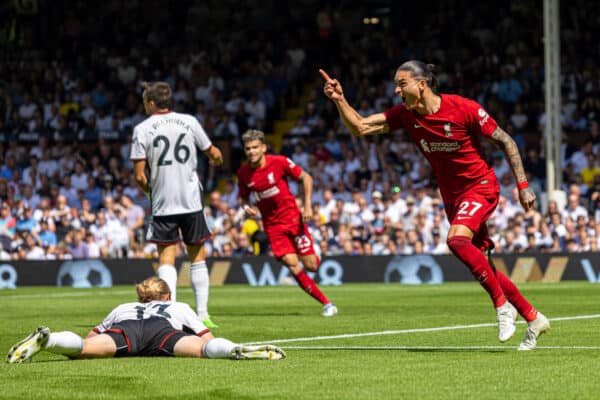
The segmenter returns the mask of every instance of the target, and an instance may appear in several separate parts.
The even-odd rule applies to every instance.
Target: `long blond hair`
[[[156,300],[164,300],[164,294],[170,294],[170,290],[167,283],[162,279],[155,276],[148,278],[139,284],[136,285],[136,290],[138,297],[138,302],[145,303]]]

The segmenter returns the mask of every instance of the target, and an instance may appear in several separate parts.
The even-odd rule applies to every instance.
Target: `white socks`
[[[177,275],[177,271],[174,266],[166,264],[162,264],[157,270],[157,276],[165,281],[168,285],[170,289],[171,293],[171,300],[176,302],[176,295]]]
[[[226,339],[222,338],[215,338],[210,340],[204,345],[203,350],[203,354],[208,358],[231,358],[233,349],[238,345]]]
[[[208,310],[207,310],[209,291],[209,278],[207,266],[205,261],[201,261],[192,264],[190,268],[190,277],[195,299],[198,317],[203,320],[208,318]]]
[[[47,344],[43,350],[53,353],[68,356],[75,356],[80,354],[83,349],[84,341],[79,335],[69,331],[50,333]]]

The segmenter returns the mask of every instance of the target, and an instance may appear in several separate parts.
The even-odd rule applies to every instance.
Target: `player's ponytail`
[[[424,79],[432,90],[435,90],[439,84],[439,80],[437,76],[438,71],[438,67],[433,64],[427,64],[421,61],[417,60],[411,60],[403,63],[398,69],[398,71],[405,71],[410,72],[412,76],[416,79]]]
[[[138,301],[141,303],[146,303],[151,301],[160,300],[164,300],[165,295],[170,295],[170,290],[167,283],[160,278],[156,277],[151,277],[136,285],[136,290],[138,297]]]
[[[430,87],[434,90],[439,86],[439,81],[438,76],[437,78],[439,67],[433,64],[427,64],[429,79],[428,83]]]

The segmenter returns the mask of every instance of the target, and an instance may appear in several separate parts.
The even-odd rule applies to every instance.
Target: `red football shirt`
[[[402,127],[414,141],[431,165],[444,198],[453,197],[463,193],[473,186],[485,181],[496,182],[493,169],[489,167],[482,155],[482,150],[479,136],[490,136],[497,127],[497,123],[478,103],[457,95],[442,94],[440,108],[436,113],[429,115],[421,115],[414,111],[408,110],[401,104],[393,107],[384,112],[386,119],[391,131]]]
[[[239,190],[239,197],[248,198],[252,192],[255,197],[265,225],[286,224],[301,219],[301,214],[294,196],[290,191],[286,178],[291,177],[297,180],[302,173],[302,169],[286,156],[272,155],[265,155],[266,162],[264,166],[255,169],[247,164],[240,167],[237,173]]]

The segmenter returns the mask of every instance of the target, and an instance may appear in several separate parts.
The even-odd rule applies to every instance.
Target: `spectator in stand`
[[[16,218],[12,215],[10,206],[4,201],[0,206],[0,236],[4,236],[11,240],[15,237],[16,231],[16,227],[17,223]]]
[[[100,208],[102,201],[102,189],[97,185],[97,181],[91,173],[87,177],[87,187],[84,192],[84,197],[89,200],[91,209],[93,210],[97,210]]]
[[[42,155],[39,164],[39,173],[45,175],[50,178],[54,178],[58,172],[59,168],[58,162],[52,158],[51,149],[47,148],[42,151]]]
[[[39,195],[34,192],[32,186],[27,184],[22,184],[21,187],[20,196],[23,203],[28,205],[33,210],[37,209],[39,205],[41,200]]]
[[[18,218],[16,224],[16,230],[29,232],[31,234],[39,232],[40,227],[37,220],[33,217],[33,209],[27,204],[23,204],[22,207],[18,211]]]
[[[563,213],[563,219],[569,218],[575,222],[579,216],[583,216],[587,222],[588,218],[588,211],[583,207],[579,203],[579,196],[576,194],[572,194],[568,196],[568,203],[566,208]]]
[[[575,174],[580,174],[583,169],[588,165],[588,157],[593,154],[593,144],[591,140],[587,140],[583,145],[580,150],[573,153],[570,159],[570,162],[573,166]]]
[[[84,231],[79,229],[70,231],[66,238],[67,246],[72,259],[85,259],[89,258],[89,254],[87,244],[84,240]]]
[[[120,198],[120,203],[125,214],[126,225],[127,225],[129,236],[129,242],[132,243],[136,242],[139,243],[143,243],[144,234],[144,210],[138,205],[133,203],[130,197],[123,194]]]
[[[584,184],[589,187],[593,186],[596,176],[600,176],[600,167],[598,164],[596,157],[594,153],[590,153],[587,157],[587,166],[580,171],[580,175]]]
[[[38,237],[42,246],[51,250],[57,245],[57,239],[56,235],[49,227],[49,223],[47,218],[42,218],[40,221],[40,228],[37,234]]]
[[[71,174],[70,179],[70,183],[75,190],[80,190],[78,189],[87,190],[88,188],[88,176],[85,170],[84,162],[81,160],[76,160],[73,174]]]
[[[37,235],[29,233],[25,234],[25,244],[24,246],[26,253],[24,258],[27,260],[44,260],[46,257],[46,253],[44,249],[39,245]]]
[[[234,248],[232,252],[233,256],[245,256],[254,255],[254,250],[250,243],[247,235],[243,233],[239,233],[236,238],[236,243]]]

